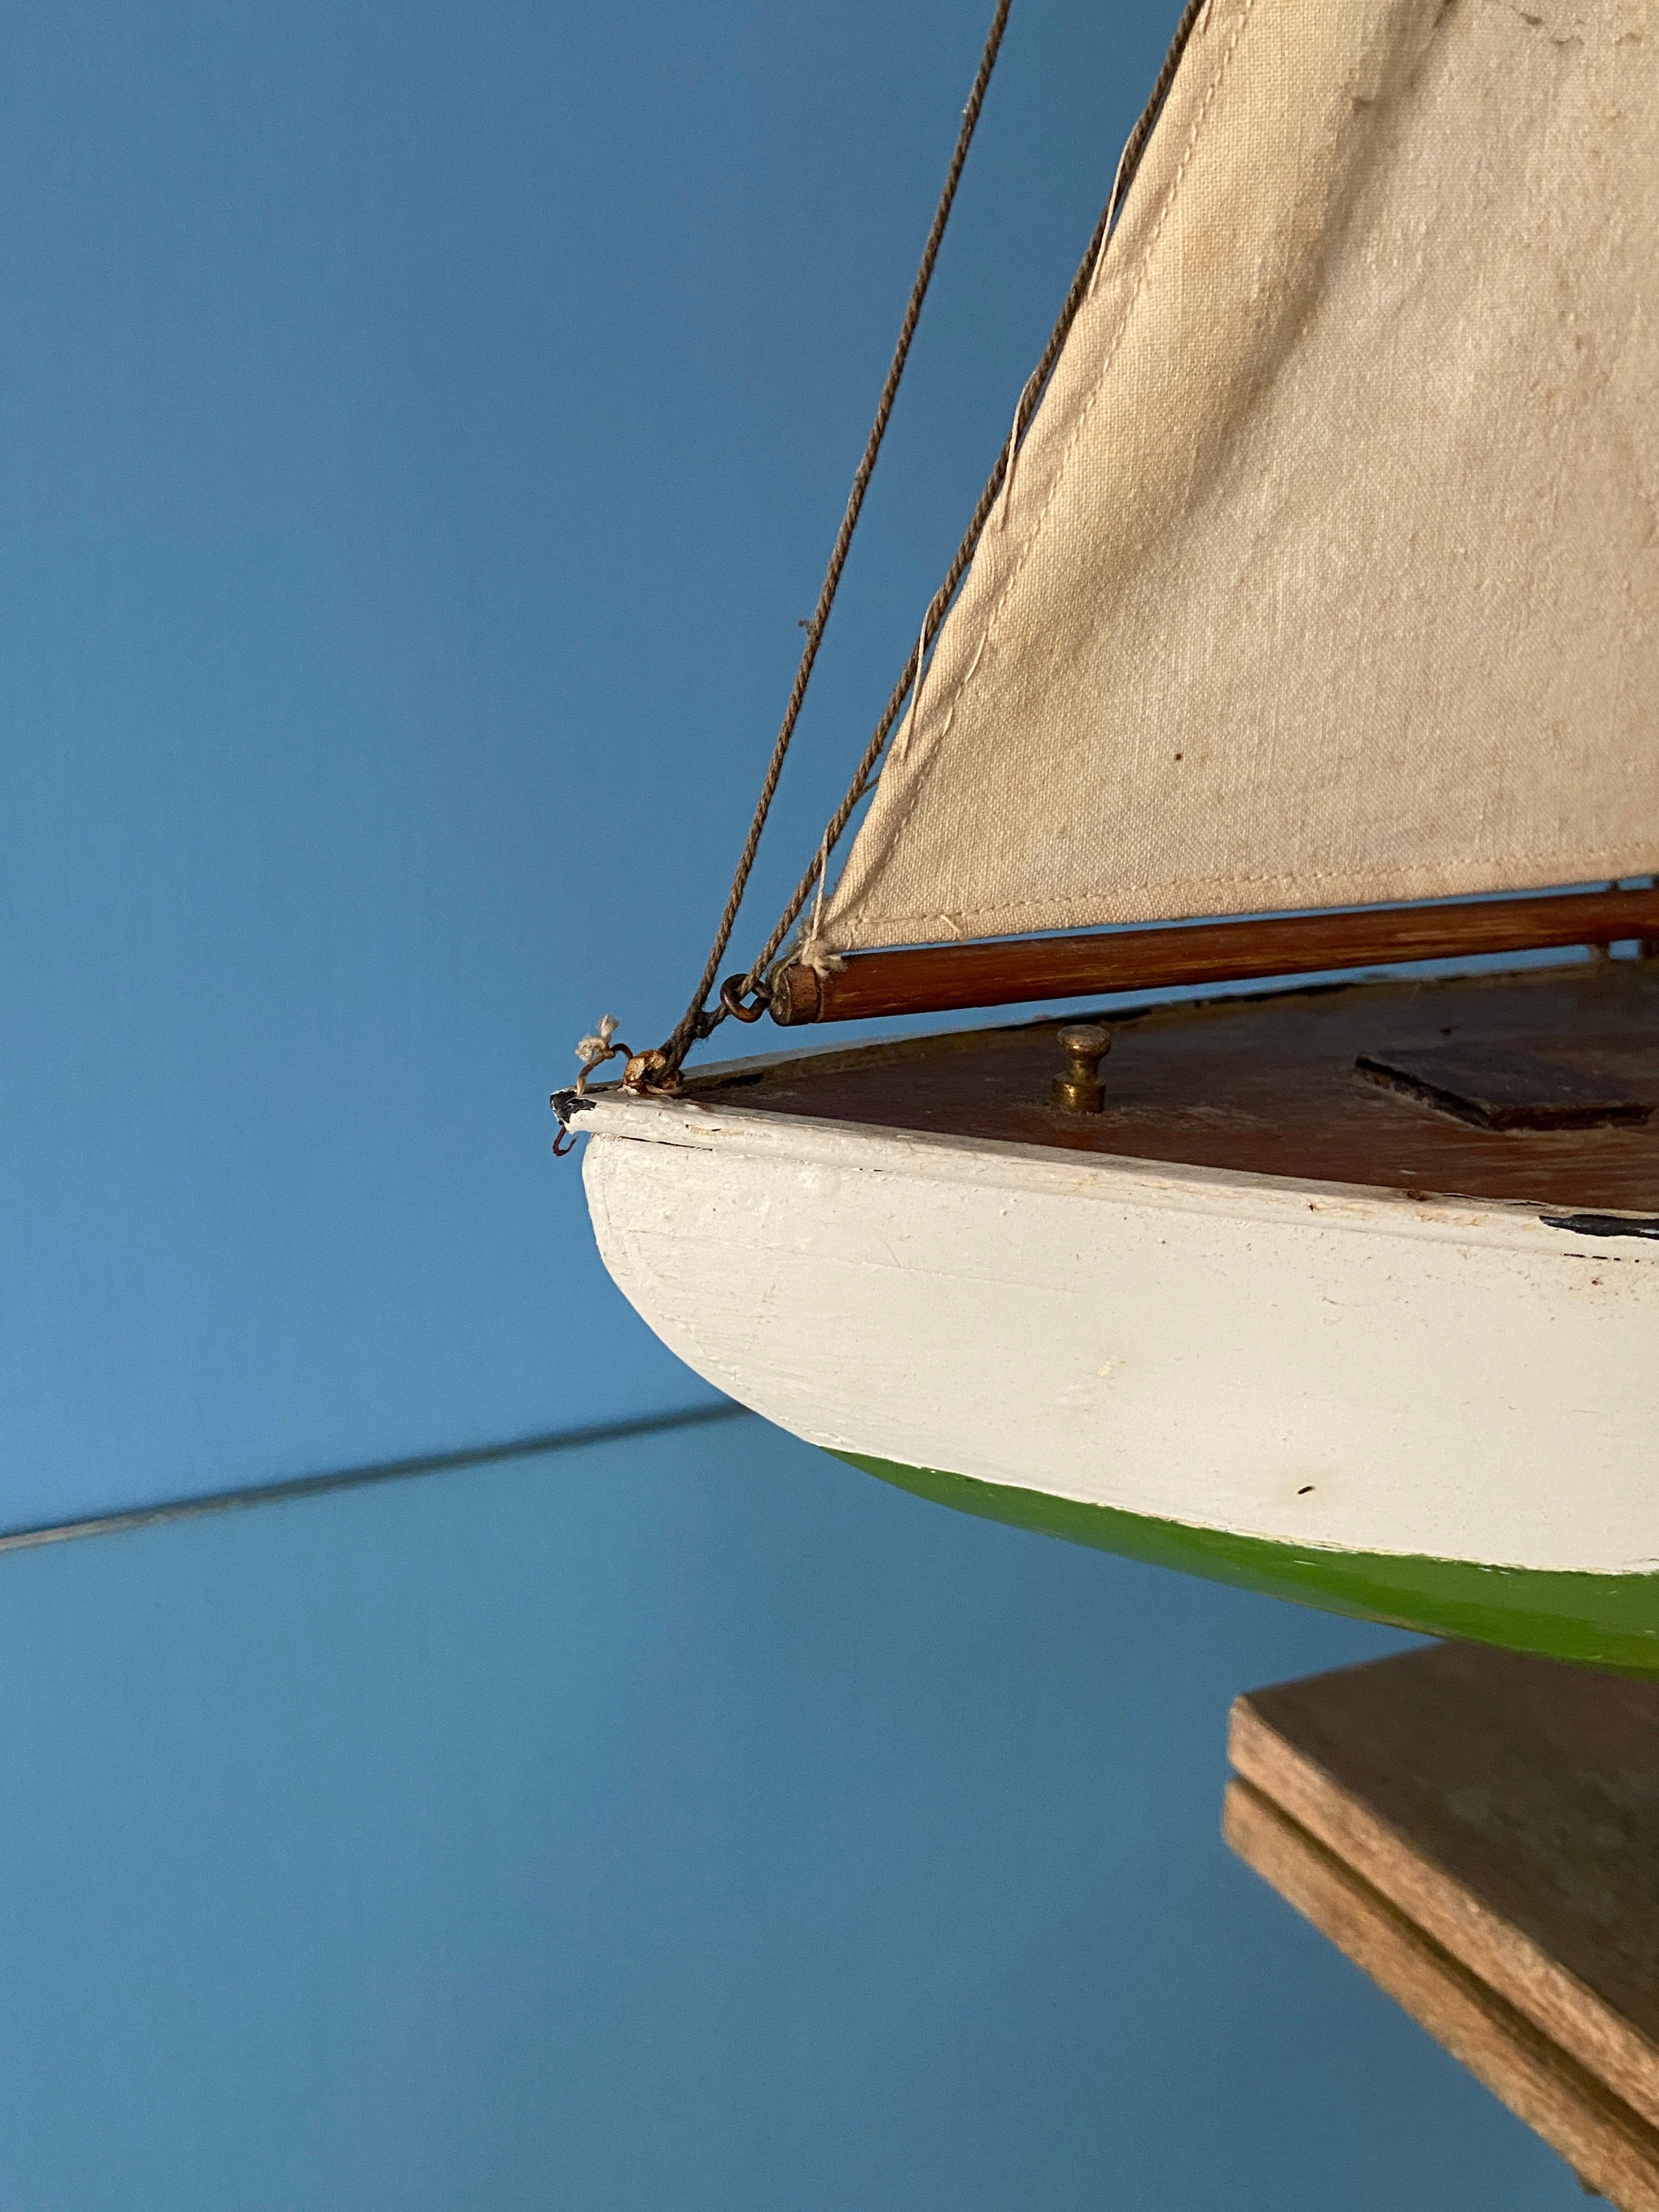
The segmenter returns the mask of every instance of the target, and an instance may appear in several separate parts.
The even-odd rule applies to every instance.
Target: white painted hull
[[[824,1447],[1273,1543],[1602,1575],[1649,1574],[1659,1563],[1659,1242],[1551,1228],[1531,1206],[1483,1201],[1416,1201],[1400,1194],[610,1095],[581,1115],[589,1202],[602,1255],[616,1281],[657,1334],[706,1379],[787,1429]]]

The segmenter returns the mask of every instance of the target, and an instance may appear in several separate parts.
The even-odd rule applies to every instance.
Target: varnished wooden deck
[[[1659,961],[1620,958],[1481,977],[1340,984],[1104,1016],[1115,1044],[1102,1069],[1108,1103],[1100,1115],[1061,1115],[1048,1105],[1049,1082],[1063,1067],[1056,1019],[849,1048],[720,1078],[715,1071],[688,1081],[686,1097],[770,1111],[1420,1193],[1532,1201],[1564,1209],[1659,1214],[1659,1110],[1644,1122],[1557,1131],[1482,1129],[1364,1077],[1358,1058],[1453,1044],[1498,1056],[1517,1048],[1553,1060],[1615,1095],[1659,1105]]]

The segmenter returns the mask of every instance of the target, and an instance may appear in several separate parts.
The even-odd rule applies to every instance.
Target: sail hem
[[[1046,933],[1310,911],[1318,908],[1406,905],[1425,900],[1504,896],[1512,892],[1563,890],[1659,872],[1659,851],[1650,843],[1610,846],[1588,854],[1575,846],[1570,855],[1574,874],[1563,874],[1559,854],[1523,862],[1515,854],[1498,863],[1505,873],[1495,881],[1488,871],[1456,872],[1443,867],[1396,870],[1385,878],[1352,869],[1321,872],[1300,871],[1293,877],[1252,877],[1234,872],[1167,885],[1158,899],[1049,900],[1011,902],[949,913],[861,914],[856,928],[833,933],[835,953],[1031,936]],[[1248,905],[1236,902],[1241,888],[1255,894]]]

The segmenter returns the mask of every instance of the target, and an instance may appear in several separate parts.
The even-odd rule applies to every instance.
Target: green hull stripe
[[[851,1453],[837,1453],[846,1462],[922,1498],[987,1518],[1322,1608],[1437,1636],[1462,1638],[1634,1674],[1659,1674],[1659,1574],[1594,1574],[1486,1566],[1432,1558],[1337,1551],[1231,1534]]]

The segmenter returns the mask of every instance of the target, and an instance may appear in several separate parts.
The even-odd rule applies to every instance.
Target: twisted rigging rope
[[[655,1079],[674,1073],[692,1043],[714,1026],[719,1014],[704,1022],[703,1007],[726,952],[808,686],[867,489],[874,471],[1011,9],[1012,0],[999,0],[963,115],[954,149],[865,448],[854,477],[812,617],[807,625],[803,651],[748,834],[702,978],[684,1017],[661,1049]]]
[[[708,1035],[732,1009],[726,998],[744,999],[758,987],[802,910],[821,883],[828,861],[864,795],[902,710],[921,681],[925,653],[969,568],[1012,467],[1017,451],[1078,313],[1093,286],[1103,249],[1171,84],[1187,40],[1209,0],[1188,0],[1158,79],[1122,151],[1109,195],[1039,361],[1019,396],[1012,433],[988,479],[949,568],[926,611],[917,652],[908,662],[880,716],[851,782],[817,849],[762,951],[745,974],[734,982],[700,1035]]]
[[[1041,357],[1019,397],[1012,432],[980,496],[949,569],[928,605],[916,647],[884,708],[844,798],[827,827],[822,842],[757,957],[741,977],[729,979],[714,1008],[706,1004],[729,944],[885,431],[1009,15],[1012,0],[998,1],[865,450],[852,486],[748,834],[705,967],[685,1013],[662,1046],[629,1062],[628,1079],[649,1089],[672,1086],[690,1046],[707,1036],[758,987],[805,904],[825,878],[829,860],[864,795],[904,705],[921,684],[927,650],[971,561],[1077,314],[1088,296],[1105,246],[1171,83],[1188,37],[1210,0],[1188,0],[1163,68],[1121,156],[1112,189]]]

